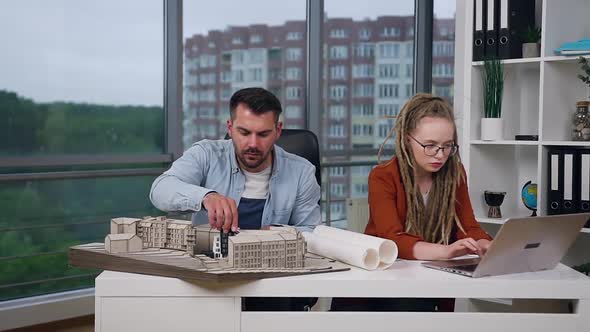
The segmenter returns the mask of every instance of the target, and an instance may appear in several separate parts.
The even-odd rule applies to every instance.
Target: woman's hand
[[[481,240],[477,240],[477,242],[482,250],[482,255],[485,255],[487,252],[492,242],[486,239],[479,239]]]
[[[479,256],[483,256],[489,245],[489,241],[485,240],[488,244],[482,243],[481,245],[476,241],[472,238],[465,238],[456,241],[451,244],[446,246],[446,258],[449,259],[469,254],[475,254]],[[485,249],[481,247],[485,245]]]

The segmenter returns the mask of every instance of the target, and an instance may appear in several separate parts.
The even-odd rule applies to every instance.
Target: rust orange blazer
[[[369,221],[365,230],[366,234],[393,240],[397,244],[399,251],[399,257],[405,259],[414,259],[413,248],[416,242],[423,241],[422,237],[404,232],[407,210],[405,191],[402,181],[397,159],[395,157],[388,162],[374,168],[370,173],[368,182],[369,190],[368,198],[370,213]],[[469,196],[467,185],[465,181],[457,188],[455,200],[456,212],[465,233],[455,228],[453,238],[458,239],[470,237],[476,240],[483,239],[491,240],[490,236],[480,227],[475,218]]]

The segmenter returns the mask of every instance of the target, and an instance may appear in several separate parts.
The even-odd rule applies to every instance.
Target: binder
[[[548,152],[548,174],[547,207],[547,215],[553,215],[560,214],[563,203],[563,155],[559,149],[551,148]]]
[[[576,197],[578,194],[576,188],[575,174],[574,173],[575,169],[575,165],[574,160],[576,156],[576,151],[571,149],[563,150],[563,204],[560,213],[565,214],[576,213],[578,203]]]
[[[484,51],[485,35],[484,31],[485,27],[485,20],[486,16],[484,14],[485,10],[485,6],[486,0],[475,0],[474,7],[474,13],[473,46],[473,61],[480,61],[484,60]]]
[[[485,35],[484,58],[493,58],[498,56],[497,39],[497,33],[498,35],[497,26],[497,11],[496,0],[486,0],[485,13],[486,17],[485,22]]]
[[[511,42],[509,26],[510,8],[509,6],[511,2],[508,0],[499,0],[497,3],[499,14],[498,36],[497,40],[498,46],[498,55],[500,59],[506,59],[510,58],[511,54],[510,50]]]
[[[497,44],[498,50],[498,55],[499,59],[522,58],[522,45],[523,43],[521,35],[529,26],[535,26],[535,0],[496,0],[497,13],[499,17],[497,18],[498,30]]]
[[[582,213],[586,212],[590,212],[590,149],[579,149],[577,157],[578,160],[576,169],[578,170],[577,183],[579,184],[578,193],[579,204],[578,205],[577,212]],[[590,225],[586,225],[586,227],[590,226]]]

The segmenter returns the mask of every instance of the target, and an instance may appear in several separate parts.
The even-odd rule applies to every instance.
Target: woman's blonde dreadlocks
[[[405,226],[405,231],[422,237],[426,241],[432,243],[449,244],[454,224],[462,231],[464,231],[458,219],[455,209],[455,198],[456,190],[461,181],[465,181],[462,170],[459,153],[449,156],[448,160],[438,172],[432,174],[433,182],[429,195],[427,206],[426,207],[416,180],[416,161],[407,140],[408,135],[416,128],[419,121],[425,117],[434,117],[448,119],[453,124],[454,132],[453,140],[457,143],[457,132],[454,120],[454,114],[451,106],[441,98],[424,93],[419,93],[410,99],[402,108],[396,119],[396,125],[391,129],[380,148],[378,154],[379,163],[384,146],[389,139],[395,132],[395,141],[396,153],[402,180],[405,190],[408,209]]]

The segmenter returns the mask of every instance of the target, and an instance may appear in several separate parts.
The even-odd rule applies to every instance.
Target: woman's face
[[[407,140],[417,164],[417,168],[418,174],[434,173],[440,170],[454,151],[456,149],[454,139],[454,127],[452,122],[446,118],[434,117],[424,117],[418,123],[415,129],[411,131]]]

